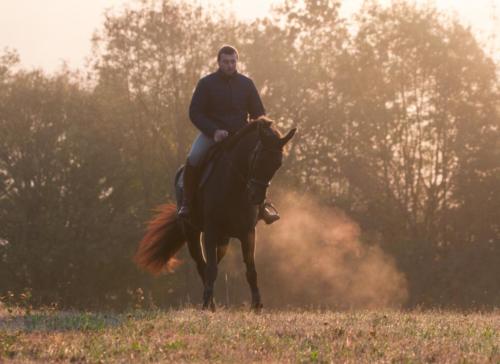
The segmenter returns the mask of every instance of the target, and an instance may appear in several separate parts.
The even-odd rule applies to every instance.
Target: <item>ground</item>
[[[432,311],[374,311],[265,310],[258,315],[244,308],[220,309],[215,313],[201,311],[195,308],[164,310],[137,310],[122,314],[81,312],[65,312],[53,310],[31,311],[4,308],[0,309],[0,362],[101,362],[105,363],[122,362],[217,362],[221,363],[274,362],[409,363],[433,362],[440,363],[500,363],[500,312],[475,313]]]

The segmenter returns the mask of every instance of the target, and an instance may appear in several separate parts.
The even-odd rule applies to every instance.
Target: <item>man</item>
[[[244,127],[248,122],[248,117],[252,120],[266,114],[257,90],[252,80],[237,72],[238,52],[233,46],[223,46],[217,54],[218,70],[200,79],[193,94],[189,110],[190,119],[201,132],[194,142],[188,156],[184,171],[184,191],[182,204],[178,212],[179,217],[188,218],[190,213],[190,205],[197,187],[197,167],[207,151],[213,144],[221,141],[227,137],[229,133],[233,133]],[[269,224],[279,219],[279,215],[273,206],[265,202],[260,208],[259,217]]]

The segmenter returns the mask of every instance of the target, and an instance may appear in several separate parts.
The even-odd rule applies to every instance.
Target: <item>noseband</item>
[[[263,146],[263,145],[260,141],[254,149],[251,159],[249,169],[249,176],[254,175],[255,162],[258,152],[278,153],[282,153],[282,151]],[[263,181],[258,179],[254,177],[248,178],[247,187],[248,189],[252,185],[257,185],[264,188],[268,188],[272,182],[268,181]]]

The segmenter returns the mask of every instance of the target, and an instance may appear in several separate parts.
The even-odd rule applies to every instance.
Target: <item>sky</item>
[[[22,65],[28,68],[42,68],[48,72],[56,71],[64,62],[71,69],[84,67],[86,57],[91,53],[91,34],[103,24],[105,10],[111,8],[119,9],[128,4],[134,4],[133,0],[0,0],[0,55],[4,48],[16,49],[20,55]],[[470,25],[475,32],[484,39],[494,31],[500,35],[500,0],[413,0],[419,3],[433,3],[441,10],[455,14],[465,23]],[[223,3],[235,13],[240,19],[249,20],[266,15],[273,4],[278,4],[283,0],[194,0],[198,3],[208,6],[216,6]],[[358,10],[364,0],[343,0],[342,15],[348,16]],[[500,51],[500,39],[496,39],[496,49]],[[391,0],[378,0],[387,5]],[[500,55],[495,54],[495,59],[500,59]]]

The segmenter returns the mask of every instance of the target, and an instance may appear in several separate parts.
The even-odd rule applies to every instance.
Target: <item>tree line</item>
[[[56,302],[65,307],[122,307],[147,299],[160,305],[175,304],[193,292],[194,269],[185,264],[177,274],[153,279],[138,271],[130,261],[153,207],[173,198],[173,177],[197,131],[189,122],[187,109],[198,78],[216,69],[216,50],[225,42],[236,46],[240,53],[240,70],[254,79],[270,117],[283,129],[296,125],[300,131],[275,182],[279,188],[310,194],[327,206],[338,207],[359,224],[365,244],[376,244],[392,257],[410,285],[407,306],[499,307],[500,231],[498,218],[500,211],[500,103],[498,67],[468,27],[429,6],[418,6],[402,0],[385,7],[369,0],[353,18],[345,19],[339,14],[340,0],[289,0],[265,17],[249,23],[184,2],[140,0],[132,7],[108,13],[104,24],[94,33],[90,65],[77,73],[63,69],[49,75],[40,70],[24,70],[16,51],[5,50],[0,57],[0,295],[6,297],[29,291],[35,305]]]

